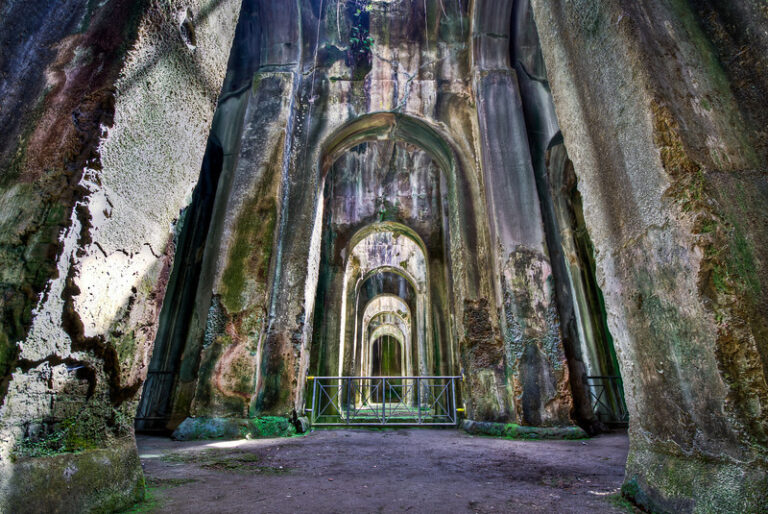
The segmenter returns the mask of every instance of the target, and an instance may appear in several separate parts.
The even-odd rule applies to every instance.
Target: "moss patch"
[[[179,440],[226,439],[289,437],[297,434],[296,426],[287,418],[278,416],[263,416],[248,419],[240,418],[212,418],[208,417],[188,418],[182,422],[173,434],[173,438]]]
[[[128,514],[157,512],[162,511],[162,492],[171,488],[197,482],[197,479],[185,478],[152,478],[146,480],[146,486],[144,490],[144,499],[124,510],[116,511],[122,514]]]
[[[619,493],[617,493],[607,497],[606,500],[614,507],[624,512],[629,513],[638,513],[643,512],[631,502]]]
[[[556,427],[539,427],[521,426],[516,424],[510,423],[481,422],[469,420],[462,420],[461,428],[468,433],[475,435],[482,435],[512,439],[535,440],[575,440],[589,438],[584,430],[579,427],[574,426]]]
[[[293,424],[287,418],[275,416],[262,416],[264,417],[254,418],[249,420],[248,433],[243,436],[260,437],[284,437],[296,434],[296,430]]]
[[[249,277],[255,277],[265,284],[272,250],[272,242],[277,215],[275,198],[250,199],[244,208],[244,214],[240,218],[236,226],[233,244],[229,256],[229,263],[222,277],[222,302],[229,312],[239,312],[246,306],[243,297]]]
[[[221,302],[229,313],[237,313],[250,306],[256,301],[263,299],[265,293],[272,251],[277,214],[277,203],[276,199],[283,147],[284,134],[275,144],[262,178],[252,195],[244,201],[233,233],[226,267],[221,279]]]
[[[144,498],[135,504],[125,509],[117,511],[122,514],[133,514],[157,512],[161,507],[161,502],[157,494],[159,487],[145,487]]]
[[[134,504],[144,498],[145,486],[134,438],[125,438],[111,443],[109,448],[88,450],[75,454],[71,453],[45,457],[23,459],[15,464],[10,479],[10,493],[5,499],[7,512],[59,512],[64,504],[69,512],[113,512]]]
[[[13,457],[19,459],[51,456],[63,453],[69,453],[105,447],[113,438],[127,436],[131,432],[132,418],[120,410],[111,409],[111,414],[94,411],[86,408],[74,416],[69,417],[61,421],[45,420],[29,423],[37,428],[32,434],[28,429],[28,435],[19,440],[14,449]]]

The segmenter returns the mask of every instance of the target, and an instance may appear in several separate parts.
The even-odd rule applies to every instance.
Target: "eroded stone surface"
[[[737,503],[750,510],[765,504],[766,469],[765,364],[765,316],[756,305],[765,305],[766,269],[759,253],[765,237],[763,198],[766,177],[763,128],[742,113],[748,106],[750,82],[729,82],[729,74],[739,73],[732,57],[719,61],[713,52],[730,52],[720,35],[708,40],[719,20],[706,18],[682,2],[533,2],[559,118],[584,200],[584,215],[596,248],[598,271],[625,383],[631,422],[631,449],[627,472],[631,494],[652,508],[689,511],[730,510]],[[744,6],[742,27],[765,22],[765,14]],[[761,81],[760,61],[753,61],[754,80]]]
[[[32,8],[23,2],[4,3],[1,32],[19,40],[3,39],[3,117],[9,129],[0,156],[3,172],[0,192],[4,222],[0,231],[0,258],[3,263],[3,318],[0,331],[2,381],[0,497],[37,494],[13,481],[18,473],[44,474],[47,465],[70,460],[76,471],[92,457],[48,457],[35,463],[12,465],[12,457],[23,458],[29,453],[92,450],[109,445],[116,438],[132,439],[131,420],[146,369],[173,257],[172,229],[197,180],[203,151],[224,74],[239,9],[239,2],[111,2],[45,2]],[[99,457],[93,457],[91,477],[72,476],[84,504],[71,499],[70,508],[114,509],[131,502],[143,487],[134,445],[116,465],[113,488],[124,490],[122,495],[97,484]],[[25,487],[51,486],[51,498],[40,496],[40,509],[68,500],[55,492],[58,486],[31,480]]]

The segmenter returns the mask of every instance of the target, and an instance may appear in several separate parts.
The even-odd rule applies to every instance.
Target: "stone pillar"
[[[182,361],[174,418],[193,417],[179,432],[193,436],[196,430],[207,431],[210,418],[231,418],[230,422],[215,421],[236,433],[243,419],[268,414],[288,415],[294,408],[285,404],[277,405],[270,395],[290,395],[293,387],[282,385],[276,394],[272,385],[292,375],[282,368],[282,357],[275,355],[274,345],[267,335],[274,322],[270,305],[273,289],[279,289],[282,249],[284,202],[289,194],[289,157],[294,138],[295,96],[298,85],[297,72],[301,55],[299,6],[296,2],[284,5],[265,0],[255,0],[242,21],[244,37],[233,54],[228,81],[234,85],[254,68],[249,90],[233,92],[245,106],[240,123],[235,112],[229,117],[229,127],[221,125],[226,140],[235,139],[225,156],[227,165],[222,175],[206,247],[193,318]],[[232,135],[232,127],[242,127]]]
[[[704,16],[684,2],[605,0],[562,1],[532,0],[559,120],[584,199],[584,216],[596,249],[598,274],[622,372],[630,418],[630,448],[624,492],[645,506],[658,511],[760,511],[768,502],[768,443],[766,370],[768,366],[768,266],[761,256],[768,243],[765,115],[750,92],[759,91],[765,72],[760,59],[744,62],[741,57],[752,48],[731,52],[721,30],[701,31],[718,20],[717,14]],[[743,30],[759,20],[765,26],[765,13],[743,3]],[[757,34],[752,43],[765,50]]]
[[[568,423],[571,404],[567,371],[554,299],[553,280],[544,235],[544,231],[516,72],[509,67],[509,37],[512,1],[480,3],[476,9],[474,44],[475,50],[473,75],[475,92],[477,99],[483,171],[496,279],[497,295],[504,341],[503,353],[507,366],[499,365],[495,371],[495,388],[505,388],[511,400],[506,417],[526,424],[541,425]]]
[[[260,357],[263,351],[261,336],[266,326],[271,264],[278,212],[279,190],[283,169],[286,129],[290,114],[294,75],[290,72],[256,72],[248,99],[234,167],[222,180],[207,246],[205,269],[198,288],[196,312],[180,370],[177,411],[189,409],[189,414],[195,417],[246,417],[258,413],[251,410],[261,376]],[[190,406],[184,404],[184,397],[194,398]]]

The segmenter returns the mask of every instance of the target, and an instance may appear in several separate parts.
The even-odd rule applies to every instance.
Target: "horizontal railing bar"
[[[397,380],[406,379],[462,379],[462,376],[314,376],[309,378],[314,380],[329,379],[395,379]]]
[[[456,422],[432,423],[425,422],[421,423],[380,423],[382,422],[376,423],[330,423],[314,422],[313,426],[343,426],[347,427],[364,426],[377,426],[381,427],[392,426],[455,426]]]

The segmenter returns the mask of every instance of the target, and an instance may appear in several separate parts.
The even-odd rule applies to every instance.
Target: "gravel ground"
[[[317,430],[307,436],[282,439],[200,442],[175,442],[166,438],[138,436],[138,445],[150,491],[148,500],[135,508],[134,512],[264,513],[439,512],[555,512],[560,513],[625,512],[633,510],[621,504],[617,495],[623,476],[629,442],[625,433],[609,434],[585,441],[517,441],[468,435],[456,430],[399,429],[381,430]]]

